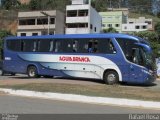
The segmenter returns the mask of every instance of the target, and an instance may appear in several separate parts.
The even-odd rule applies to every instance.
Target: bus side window
[[[92,40],[88,42],[88,51],[89,53],[93,53],[93,44]]]
[[[56,40],[55,43],[55,52],[60,52],[60,44],[61,46],[60,40]]]
[[[72,44],[73,48],[73,52],[78,52],[78,42],[79,41],[75,40],[73,42],[73,46]]]
[[[115,54],[116,52],[116,50],[111,40],[109,40],[109,53],[111,53]]]
[[[61,46],[62,51],[60,52],[68,53],[72,53],[73,51],[73,44],[72,46],[73,42],[72,39],[66,39],[62,41]]]
[[[98,42],[99,41],[95,40],[93,46],[93,51],[94,53],[98,53]]]
[[[1,60],[5,59],[4,58],[3,48],[2,50],[1,48]]]
[[[21,51],[24,51],[25,45],[24,41],[22,39],[21,41]]]
[[[54,47],[54,41],[52,39],[50,42],[50,46],[49,51],[52,52]]]
[[[99,53],[110,54],[115,54],[116,52],[116,50],[111,40],[109,39],[100,39],[97,44],[98,46],[98,51]]]
[[[46,39],[40,39],[42,40],[38,40],[36,46],[37,44],[37,48],[36,48],[38,52],[50,52],[50,40],[48,39],[44,40]]]
[[[98,51],[98,41],[96,40],[90,40],[88,43],[88,52],[91,53],[97,53]]]
[[[31,51],[35,52],[37,47],[37,44],[36,39],[33,43],[33,50]]]
[[[37,40],[37,50],[39,53],[40,49],[41,41],[39,40]]]

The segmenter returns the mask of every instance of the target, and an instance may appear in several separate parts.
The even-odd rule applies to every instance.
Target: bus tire
[[[29,66],[27,70],[27,73],[28,77],[33,78],[38,78],[38,72],[36,67],[34,66]]]
[[[117,84],[119,81],[119,77],[116,71],[109,71],[105,72],[104,76],[104,80],[106,84],[110,85]]]
[[[1,76],[4,76],[4,71],[2,70],[1,72]]]

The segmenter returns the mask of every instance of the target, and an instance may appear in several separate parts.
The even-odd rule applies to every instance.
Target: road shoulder
[[[160,109],[160,102],[147,101],[135,100],[127,99],[115,98],[99,97],[94,97],[81,95],[67,94],[57,93],[43,92],[39,92],[23,90],[18,90],[6,89],[0,88],[0,91],[3,92],[13,95],[29,97],[34,97],[46,99],[60,100],[69,101],[80,102],[87,103],[100,104],[109,105],[107,104],[114,105],[123,106],[134,107],[154,109]]]

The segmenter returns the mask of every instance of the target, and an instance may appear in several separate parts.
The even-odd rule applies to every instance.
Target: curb
[[[143,108],[156,109],[160,109],[160,102],[147,101],[135,100],[128,99],[116,98],[97,97],[93,97],[81,95],[68,94],[56,93],[43,92],[39,92],[23,90],[19,90],[5,89],[1,89],[0,87],[0,91],[11,94],[11,95],[15,95],[29,97],[34,97],[48,99],[56,100],[60,100],[76,102],[90,103],[97,104],[104,104],[108,105],[108,104],[121,106],[136,107]]]

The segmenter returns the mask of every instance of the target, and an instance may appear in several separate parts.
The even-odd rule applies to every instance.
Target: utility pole
[[[110,1],[110,8],[112,8],[112,5],[111,0]]]
[[[91,7],[91,0],[89,0],[89,4]]]

